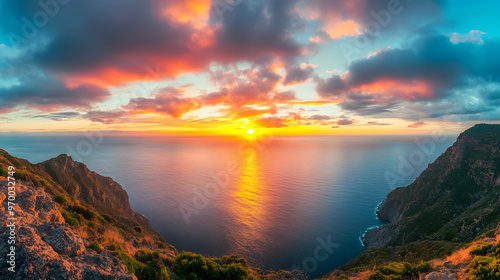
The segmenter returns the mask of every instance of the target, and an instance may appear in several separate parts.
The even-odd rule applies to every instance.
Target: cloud
[[[327,98],[342,95],[348,92],[348,87],[346,83],[342,77],[338,75],[333,75],[332,77],[325,79],[318,79],[317,82],[316,90],[321,97]]]
[[[127,115],[126,111],[120,110],[122,111],[91,111],[82,116],[84,119],[88,119],[93,122],[98,122],[106,124],[111,124],[115,122],[119,119]]]
[[[309,117],[308,120],[320,121],[329,120],[331,119],[331,117],[326,115],[313,115]]]
[[[170,116],[174,118],[180,118],[184,114],[188,112],[192,111],[198,108],[198,104],[196,100],[192,98],[184,98],[171,95],[167,94],[158,94],[151,98],[146,98],[142,97],[136,98],[131,99],[127,105],[122,108],[127,110],[133,114],[141,114],[156,113]]]
[[[343,119],[336,121],[336,124],[339,125],[350,125],[354,123],[354,120],[346,119]]]
[[[277,117],[262,117],[264,118],[257,119],[255,122],[257,125],[268,128],[279,128],[286,127],[287,125],[286,123],[285,125],[286,119]]]
[[[450,41],[455,44],[462,43],[466,43],[483,44],[484,40],[480,37],[483,35],[487,34],[487,33],[477,30],[472,30],[468,32],[469,33],[464,35],[454,32],[450,37]]]
[[[415,122],[409,125],[408,124],[408,128],[419,128],[427,124],[422,121],[417,121],[419,122]]]
[[[360,35],[371,41],[376,39],[382,40],[401,35],[406,35],[409,30],[413,31],[421,27],[441,20],[443,16],[443,8],[445,4],[443,0],[400,1],[395,0],[303,0],[298,2],[297,8],[300,14],[306,18],[319,21],[320,30],[316,32],[316,37],[311,38],[312,41],[319,42],[324,41],[327,36],[331,39],[339,39],[349,36],[355,36]],[[364,34],[370,35],[365,37]]]
[[[424,118],[440,118],[449,115],[457,115],[484,114],[490,112],[496,108],[491,100],[496,100],[500,87],[495,86],[500,84],[500,54],[494,50],[500,48],[500,40],[486,40],[481,45],[469,41],[458,44],[452,43],[449,37],[430,31],[421,34],[403,48],[385,48],[365,58],[352,62],[348,67],[348,71],[344,76],[334,75],[326,79],[316,79],[316,90],[321,97],[333,100],[341,100],[338,105],[344,110],[354,112],[360,115],[377,115],[381,116],[417,120]],[[464,104],[464,100],[469,100],[475,104],[474,108],[466,108],[471,106]]]
[[[86,84],[92,84],[104,87],[112,87],[139,81],[155,81],[177,77],[181,74],[204,71],[214,62],[224,65],[240,62],[251,62],[262,63],[271,59],[290,59],[301,55],[304,47],[291,36],[297,22],[292,0],[263,1],[258,4],[245,1],[226,14],[222,23],[218,25],[203,24],[197,19],[205,17],[207,22],[210,16],[210,2],[201,0],[178,1],[168,0],[164,1],[150,0],[139,1],[131,0],[104,2],[96,0],[91,0],[84,2],[73,1],[69,4],[60,7],[57,16],[51,17],[43,28],[35,28],[32,36],[26,32],[22,18],[32,19],[33,14],[42,10],[36,1],[11,1],[2,3],[2,32],[14,34],[25,39],[22,44],[11,43],[21,51],[20,56],[10,62],[15,66],[30,65],[45,73],[49,72],[63,79],[65,83],[73,87]]]
[[[380,123],[376,121],[370,121],[366,123],[368,124],[366,125],[377,125],[381,126],[392,125],[389,123]]]
[[[216,85],[220,86],[220,91],[211,93],[204,96],[200,99],[208,104],[214,105],[218,103],[236,107],[247,105],[268,103],[273,102],[275,98],[281,102],[295,99],[293,92],[278,92],[274,90],[282,78],[267,67],[259,69],[242,69],[229,72],[216,71],[211,74],[211,81]]]
[[[81,114],[78,112],[58,112],[54,113],[46,114],[36,115],[31,118],[44,118],[56,121],[70,120],[78,118],[80,118]]]
[[[317,67],[314,65],[303,64],[300,66],[294,65],[290,65],[286,67],[286,76],[283,82],[283,85],[287,86],[291,85],[295,85],[304,83],[314,76],[314,69]]]
[[[32,75],[19,78],[19,84],[8,87],[0,88],[0,113],[12,112],[23,108],[36,109],[42,111],[51,111],[65,109],[88,109],[94,104],[105,100],[112,95],[105,89],[94,85],[84,84],[73,88],[69,88],[61,81],[49,76],[41,76]]]

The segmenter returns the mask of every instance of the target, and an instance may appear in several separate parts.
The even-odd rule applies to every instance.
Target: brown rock
[[[68,224],[63,224],[47,223],[47,224],[40,226],[39,230],[42,236],[42,239],[50,245],[57,253],[66,255],[70,257],[80,255],[85,252],[85,248],[83,240],[73,232],[70,228]]]
[[[87,279],[109,279],[138,280],[133,274],[127,272],[122,263],[115,257],[105,250],[102,254],[98,254],[91,250],[86,250],[82,238],[76,234],[64,220],[56,205],[47,193],[18,180],[16,187],[17,196],[15,201],[16,205],[15,215],[18,219],[16,225],[16,243],[15,272],[10,272],[6,269],[11,266],[5,261],[0,262],[0,280],[15,279],[76,279],[80,280]],[[5,224],[0,224],[0,256],[6,256],[12,245],[7,242],[10,232]],[[1,184],[0,199],[5,195],[7,181],[2,179]],[[6,211],[4,202],[0,207],[0,211]]]

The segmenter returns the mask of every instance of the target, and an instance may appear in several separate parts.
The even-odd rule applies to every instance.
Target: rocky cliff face
[[[82,163],[73,161],[68,155],[63,154],[38,164],[36,166],[51,176],[53,180],[59,184],[67,191],[70,196],[86,203],[94,206],[99,213],[110,214],[118,214],[127,219],[139,220],[144,223],[143,218],[132,210],[129,203],[128,195],[122,187],[111,178],[102,176],[88,169],[86,165]]]
[[[138,279],[132,274],[128,273],[122,263],[115,257],[106,251],[99,254],[85,247],[86,240],[81,237],[66,223],[57,206],[50,196],[41,189],[35,188],[31,184],[18,181],[16,185],[17,195],[15,201],[17,205],[15,210],[17,243],[13,245],[8,243],[10,232],[5,223],[0,224],[0,255],[3,259],[10,251],[10,247],[15,246],[15,265],[14,272],[6,270],[12,265],[4,261],[0,262],[0,279],[132,279]],[[1,213],[7,213],[7,181],[6,177],[0,177],[0,209]]]
[[[382,204],[378,212],[378,218],[389,223],[381,227],[368,231],[365,237],[365,242],[370,248],[388,245],[394,246],[407,244],[419,240],[441,240],[457,242],[468,242],[477,235],[495,227],[500,217],[500,125],[477,125],[460,135],[455,143],[417,178],[415,182],[407,187],[394,189]]]

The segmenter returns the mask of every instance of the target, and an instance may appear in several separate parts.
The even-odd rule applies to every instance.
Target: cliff
[[[409,186],[398,188],[389,193],[386,200],[380,205],[377,216],[387,224],[369,231],[365,234],[364,243],[369,247],[366,251],[328,275],[324,279],[487,279],[499,279],[500,267],[500,125],[479,124],[460,134],[456,141]]]
[[[395,246],[408,244],[415,241],[426,240],[439,240],[457,242],[469,242],[478,235],[494,228],[500,219],[500,202],[498,198],[500,194],[500,125],[487,125],[481,124],[473,127],[462,133],[454,144],[422,173],[412,184],[407,187],[398,188],[391,192],[379,208],[378,217],[389,224],[368,231],[365,237],[365,242],[369,248],[385,246]]]
[[[142,255],[154,252],[159,266],[172,263],[178,252],[150,227],[146,218],[131,209],[127,194],[117,182],[89,170],[84,164],[73,161],[68,155],[62,155],[36,165],[10,155],[5,150],[0,150],[0,211],[5,214],[0,230],[0,255],[4,258],[11,250],[11,246],[15,245],[15,267],[14,272],[8,270],[12,265],[4,261],[0,262],[0,279],[138,279],[159,279],[161,272],[146,262],[138,262],[131,256]],[[8,199],[9,175],[15,175],[15,192],[14,209],[9,209]],[[8,227],[10,220],[7,219],[11,210],[15,213],[15,227]],[[8,244],[13,231],[15,235],[16,244]],[[8,166],[14,166],[16,170],[15,174],[8,174]]]

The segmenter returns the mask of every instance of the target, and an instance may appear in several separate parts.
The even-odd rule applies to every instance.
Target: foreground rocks
[[[115,257],[105,250],[100,254],[85,248],[84,241],[65,221],[51,197],[42,190],[25,183],[18,182],[16,186],[17,197],[15,201],[17,205],[15,210],[17,239],[16,248],[15,272],[8,271],[9,264],[5,261],[0,262],[0,279],[131,279],[138,279],[132,274],[128,273],[122,263]],[[10,231],[4,222],[0,226],[0,255],[3,261],[13,245],[7,243]],[[0,176],[0,213],[7,213],[7,179]]]

